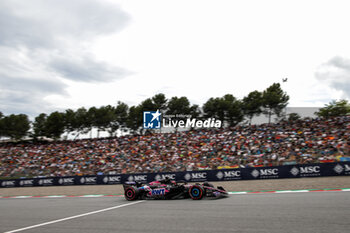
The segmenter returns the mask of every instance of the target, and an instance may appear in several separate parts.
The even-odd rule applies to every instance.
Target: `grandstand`
[[[254,125],[244,125],[229,128],[211,129],[196,129],[182,132],[141,135],[130,135],[119,137],[66,141],[10,144],[4,143],[0,145],[0,176],[4,178],[26,177],[89,175],[116,174],[125,173],[191,171],[209,169],[220,169],[244,167],[255,167],[342,161],[350,161],[350,116],[344,116],[327,119],[316,118],[270,124]]]

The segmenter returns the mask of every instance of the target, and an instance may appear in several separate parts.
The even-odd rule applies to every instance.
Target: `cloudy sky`
[[[202,104],[210,97],[217,97],[229,93],[241,98],[255,90],[262,91],[274,82],[281,82],[282,78],[288,78],[288,82],[282,83],[282,87],[290,96],[290,107],[313,107],[322,106],[333,99],[350,98],[350,34],[348,29],[350,20],[348,1],[291,1],[249,0],[245,1],[217,0],[77,0],[1,0],[0,5],[0,111],[6,114],[15,113],[24,113],[33,117],[42,112],[62,111],[68,108],[99,106],[108,104],[115,105],[119,100],[132,105],[158,93],[164,93],[167,97],[178,96],[187,96],[193,104]]]

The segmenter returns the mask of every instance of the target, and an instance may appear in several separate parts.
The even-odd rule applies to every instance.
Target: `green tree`
[[[205,118],[206,117],[215,118],[221,120],[223,124],[227,124],[230,126],[234,126],[236,125],[243,120],[242,102],[236,99],[233,95],[229,94],[226,94],[226,95],[220,98],[221,97],[214,98],[210,98],[203,106],[203,110]]]
[[[17,114],[19,115],[12,114],[11,115],[3,117],[1,120],[2,123],[3,135],[6,136],[10,137],[12,139],[19,140],[28,134],[28,132],[30,128],[30,122],[27,115],[23,114]]]
[[[128,112],[128,118],[126,122],[127,127],[129,128],[132,133],[138,133],[142,127],[143,119],[143,113],[141,105],[137,106],[131,106]]]
[[[72,132],[76,130],[77,126],[76,112],[75,111],[71,109],[67,109],[64,114],[65,126],[65,131],[67,132],[67,136],[68,135]]]
[[[139,105],[143,112],[144,111],[154,111],[156,110],[156,106],[152,100],[151,98],[147,98],[146,100],[142,101],[140,105]]]
[[[88,112],[84,107],[80,107],[82,108],[77,109],[75,113],[75,119],[76,125],[74,126],[74,130],[77,131],[77,134],[75,138],[79,137],[79,136],[82,132],[83,134],[89,132],[90,127],[90,123],[88,117]]]
[[[94,117],[94,126],[97,127],[98,132],[97,137],[99,137],[99,135],[100,131],[104,131],[108,129],[113,121],[115,121],[116,118],[115,111],[114,107],[113,107],[109,105],[107,106],[103,106],[97,109],[96,109]]]
[[[46,123],[47,115],[45,113],[41,113],[36,117],[33,123],[33,129],[34,133],[33,135],[35,139],[39,137],[42,137],[46,135]]]
[[[349,115],[350,113],[350,105],[348,101],[344,99],[338,101],[334,100],[327,104],[317,112],[316,113],[317,116],[325,118],[341,116]]]
[[[55,111],[48,116],[45,123],[45,132],[46,136],[52,138],[56,140],[60,138],[60,137],[63,133],[65,128],[65,120],[64,113],[62,113]]]
[[[215,118],[221,120],[223,123],[225,120],[225,109],[224,104],[222,100],[222,98],[217,97],[215,98],[211,97],[207,102],[203,104],[203,107],[204,117],[211,118]]]
[[[289,122],[296,121],[301,119],[301,116],[297,113],[292,113],[288,114],[288,120]]]
[[[244,117],[242,109],[242,103],[241,101],[236,99],[233,95],[229,94],[226,94],[223,98],[224,105],[223,103],[223,105],[225,109],[225,119],[229,126],[234,126],[241,122],[242,121]]]
[[[187,97],[172,97],[168,102],[166,113],[168,115],[179,115],[177,114],[184,115],[190,115],[191,113],[191,109],[190,103]],[[186,120],[186,117],[176,117],[177,120]],[[179,128],[175,128],[176,132],[178,129]],[[192,110],[196,110],[194,109],[192,109]]]
[[[96,121],[98,114],[98,109],[95,107],[90,107],[87,112],[86,117],[86,125],[87,132],[90,132],[90,138],[92,138],[92,131],[93,127],[94,127],[99,124]]]
[[[172,97],[168,102],[166,114],[170,114],[174,115],[179,114],[190,114],[191,110],[190,103],[187,97],[179,97],[181,98],[176,97]]]
[[[200,118],[202,114],[201,109],[200,111],[199,105],[194,104],[194,106],[193,104],[190,108],[190,114],[192,117],[193,118]]]
[[[253,91],[248,94],[248,96],[244,97],[242,101],[242,107],[244,115],[249,119],[249,125],[251,125],[252,118],[255,116],[259,116],[262,112],[262,93],[258,91]]]
[[[263,91],[262,98],[262,104],[264,108],[264,113],[268,116],[269,122],[270,124],[271,120],[271,116],[274,114],[280,117],[282,113],[282,110],[286,107],[288,103],[289,97],[281,88],[279,83],[274,83],[269,87],[265,90]]]
[[[152,101],[154,105],[155,109],[153,110],[157,110],[164,111],[167,107],[167,101],[168,101],[165,96],[164,94],[160,93],[152,97]]]
[[[118,101],[117,105],[115,108],[114,112],[115,116],[114,120],[110,122],[109,128],[109,132],[112,137],[118,130],[125,131],[127,127],[128,113],[128,109],[129,109],[128,105],[122,102]]]

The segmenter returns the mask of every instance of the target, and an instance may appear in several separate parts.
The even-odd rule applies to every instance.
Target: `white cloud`
[[[1,61],[0,73],[3,77],[14,78],[12,83],[0,81],[1,93],[13,93],[12,105],[3,104],[0,110],[4,112],[22,112],[28,109],[35,109],[32,114],[55,108],[76,108],[82,106],[96,106],[114,104],[119,100],[132,104],[138,104],[144,99],[160,92],[165,93],[167,97],[178,96],[186,96],[195,104],[201,105],[209,98],[231,93],[240,99],[254,89],[261,91],[274,82],[281,82],[282,78],[288,77],[288,82],[281,85],[290,96],[290,106],[319,106],[348,93],[347,62],[337,61],[320,67],[318,66],[336,55],[343,58],[350,58],[350,34],[346,29],[350,18],[346,1],[282,1],[268,0],[234,1],[194,0],[190,1],[138,0],[129,1],[117,0],[36,1],[0,1],[0,51],[5,51]],[[28,89],[14,92],[13,85],[24,79],[29,80],[45,80],[44,85],[36,94]],[[28,99],[33,98],[33,104],[19,106],[22,98],[20,93],[25,93]],[[7,96],[1,103],[10,102]],[[15,110],[11,106],[18,106]]]
[[[9,1],[0,1],[0,37],[1,65],[0,70],[1,110],[5,113],[26,113],[32,116],[41,112],[46,112],[56,108],[55,103],[50,104],[44,100],[51,95],[59,95],[63,98],[69,98],[69,94],[66,90],[67,86],[64,79],[82,82],[108,82],[120,79],[129,74],[127,70],[116,65],[96,59],[96,56],[88,51],[92,43],[101,36],[110,35],[120,31],[128,24],[130,16],[114,4],[93,0],[79,0],[71,1],[65,0],[55,1],[51,0]]]
[[[321,65],[315,74],[316,78],[322,82],[324,82],[328,84],[328,85],[336,90],[341,91],[343,95],[343,98],[350,98],[350,59],[345,58],[338,56],[331,58],[328,62],[327,62]]]

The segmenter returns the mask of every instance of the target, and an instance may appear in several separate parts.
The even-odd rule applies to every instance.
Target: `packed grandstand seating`
[[[239,126],[232,128],[189,130],[191,131],[171,133],[158,133],[140,136],[130,135],[121,137],[97,139],[87,139],[71,141],[65,141],[32,143],[0,144],[0,177],[31,177],[85,175],[176,171],[231,168],[298,164],[343,161],[350,161],[350,115],[326,120],[318,119],[307,119],[290,122],[282,122],[273,124],[251,125]]]

